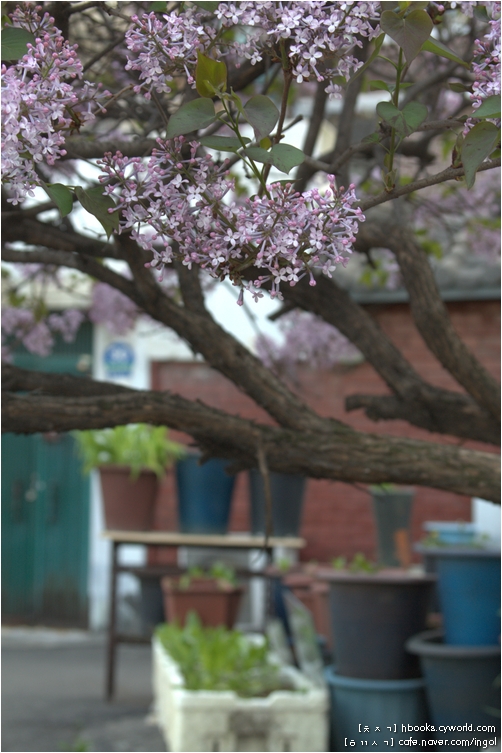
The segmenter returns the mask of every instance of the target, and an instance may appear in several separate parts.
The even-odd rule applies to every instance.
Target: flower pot
[[[453,645],[495,645],[499,643],[500,630],[501,584],[500,561],[500,552],[474,547],[432,547],[420,546],[420,551],[434,561],[438,579],[437,587],[445,634],[445,643]]]
[[[423,528],[429,536],[434,536],[438,543],[450,545],[466,545],[471,544],[475,541],[476,535],[476,528],[474,524],[461,521],[427,521],[423,524]]]
[[[178,497],[179,529],[184,533],[223,534],[227,533],[230,513],[232,495],[236,476],[229,476],[225,470],[229,465],[228,461],[213,459],[199,466],[199,455],[190,455],[177,463],[176,470]]]
[[[319,577],[328,580],[330,585],[330,620],[338,674],[342,676],[377,680],[396,680],[420,677],[419,659],[405,651],[405,641],[417,632],[425,628],[430,591],[435,580],[434,576],[410,574],[406,571],[394,570],[385,570],[372,574],[356,574],[345,571],[325,570],[319,572]]]
[[[180,585],[180,578],[163,577],[161,582],[163,594],[166,619],[177,621],[180,625],[184,625],[189,612],[193,611],[197,613],[203,625],[208,626],[224,625],[230,629],[234,626],[237,616],[241,598],[243,591],[243,587],[226,584],[207,578],[192,578],[188,587],[183,589]]]
[[[153,677],[155,712],[168,750],[175,751],[325,751],[328,731],[327,719],[328,699],[326,690],[315,686],[301,673],[293,667],[282,667],[282,674],[296,690],[278,690],[265,697],[242,698],[232,691],[192,691],[184,689],[184,680],[178,666],[164,649],[156,637],[153,642]]]
[[[138,531],[151,530],[153,526],[154,505],[158,489],[158,478],[153,471],[145,470],[141,471],[137,479],[131,478],[130,468],[126,466],[109,465],[100,467],[100,475],[106,528],[112,530],[134,530]]]
[[[276,473],[270,472],[270,480],[272,503],[272,536],[298,536],[300,531],[306,478],[301,475]],[[253,534],[258,535],[266,533],[266,500],[262,475],[257,469],[253,469],[249,472],[250,486],[251,516],[251,530]]]
[[[410,750],[410,745],[400,745],[399,742],[410,735],[403,733],[401,725],[417,727],[424,727],[427,722],[427,715],[424,679],[382,680],[358,679],[341,676],[333,666],[325,669],[325,676],[329,687],[331,703],[331,751],[345,751],[350,740],[350,750],[368,750],[374,740],[378,743],[378,749],[384,747],[399,751]],[[420,744],[425,732],[416,731],[411,735]],[[368,726],[372,734],[362,733],[362,726]]]
[[[412,505],[414,497],[414,489],[383,490],[372,488],[373,508],[377,532],[378,564],[387,567],[408,567],[411,563],[410,522]]]
[[[407,649],[420,657],[423,672],[426,684],[426,691],[433,725],[472,725],[455,730],[455,737],[470,740],[474,737],[483,739],[495,737],[495,732],[485,731],[488,724],[500,734],[500,716],[489,709],[500,709],[500,692],[497,680],[500,673],[500,646],[457,646],[444,644],[442,631],[427,631],[408,639]]]

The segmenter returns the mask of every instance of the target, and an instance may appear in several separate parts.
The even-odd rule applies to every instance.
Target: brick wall
[[[372,559],[376,554],[375,532],[370,496],[363,486],[328,481],[308,480],[302,534],[308,542],[301,559],[325,561],[339,555],[352,556],[359,550]],[[358,430],[436,441],[457,443],[461,440],[433,435],[400,421],[373,423],[360,411],[347,414],[344,409],[345,396],[358,393],[379,394],[388,393],[388,389],[369,364],[363,363],[352,367],[338,367],[328,372],[316,372],[306,369],[301,372],[294,390],[321,414],[341,419]],[[152,365],[152,388],[165,389],[241,416],[271,423],[267,415],[225,378],[203,363],[161,362]],[[492,374],[498,377],[500,365],[500,303],[493,301],[447,304],[453,324],[466,343]],[[413,324],[406,304],[371,306],[370,312],[417,371],[433,384],[451,389],[460,389],[425,346]],[[470,499],[460,495],[424,488],[417,488],[412,520],[412,538],[417,541],[421,536],[421,525],[426,520],[470,520]],[[162,486],[157,513],[157,527],[172,529],[176,527],[176,500],[174,478],[170,472]],[[249,530],[247,475],[239,474],[235,489],[230,530]],[[189,437],[172,431],[172,437],[189,444]],[[480,449],[491,449],[479,443],[463,444]]]

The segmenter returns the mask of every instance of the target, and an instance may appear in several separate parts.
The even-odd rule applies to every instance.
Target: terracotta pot
[[[212,626],[225,625],[228,629],[232,629],[236,620],[242,594],[244,590],[242,586],[225,585],[208,578],[193,578],[188,588],[184,589],[179,587],[180,578],[163,577],[162,586],[166,619],[177,622],[183,625],[189,612],[193,611],[197,613],[203,625]]]
[[[101,485],[104,505],[105,524],[107,529],[116,530],[134,530],[138,531],[151,530],[153,526],[154,505],[158,488],[158,479],[154,471],[142,470],[136,480],[131,478],[131,471],[128,466],[108,465],[100,468]]]

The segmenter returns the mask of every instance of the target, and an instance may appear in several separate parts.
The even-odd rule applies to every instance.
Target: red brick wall
[[[362,486],[326,481],[308,480],[302,534],[308,542],[300,557],[304,560],[326,561],[337,555],[352,556],[360,550],[373,559],[376,553],[375,531],[369,494]],[[328,372],[317,372],[305,369],[299,374],[299,384],[294,388],[303,399],[323,415],[339,418],[359,430],[428,440],[460,442],[453,438],[444,438],[410,426],[402,421],[373,423],[360,411],[347,414],[344,409],[345,396],[358,393],[379,394],[387,393],[388,389],[369,364],[363,363],[353,367],[338,367]],[[161,362],[152,365],[152,388],[165,389],[245,417],[271,422],[267,415],[225,378],[202,363]],[[494,375],[498,377],[500,364],[500,302],[486,301],[447,304],[453,324],[468,346]],[[406,304],[372,306],[370,310],[381,326],[420,374],[433,384],[452,389],[460,389],[425,346],[413,324]],[[412,538],[417,541],[421,536],[421,524],[426,520],[470,520],[470,498],[426,488],[417,488],[412,520]],[[230,530],[249,530],[247,475],[239,474],[235,488]],[[169,474],[164,483],[159,500],[157,524],[160,528],[176,528],[176,507],[173,474]],[[173,432],[172,437],[190,443],[189,437]],[[488,449],[479,443],[468,443],[464,446]]]

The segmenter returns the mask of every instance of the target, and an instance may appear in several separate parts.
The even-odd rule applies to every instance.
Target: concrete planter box
[[[243,698],[231,691],[190,691],[184,689],[184,680],[178,667],[157,639],[153,639],[153,681],[156,716],[169,751],[263,751],[326,751],[328,735],[328,695],[325,689],[316,687],[294,668],[284,667],[284,674],[303,692],[277,691],[264,698]]]

